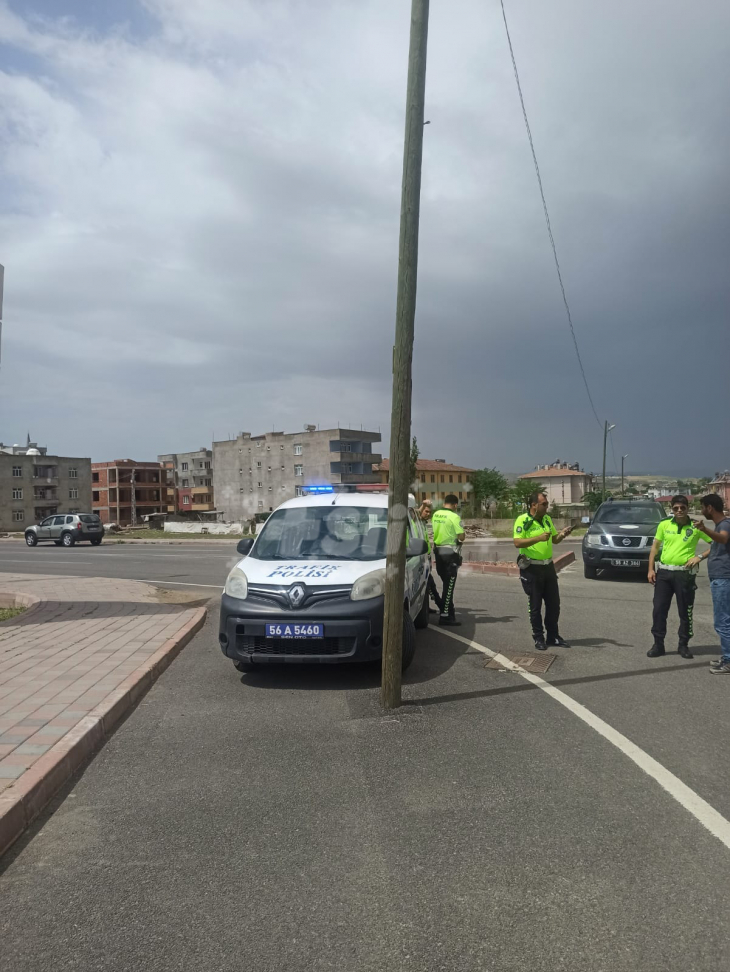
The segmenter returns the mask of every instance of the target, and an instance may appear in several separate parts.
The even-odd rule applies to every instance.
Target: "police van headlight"
[[[599,534],[587,534],[586,537],[587,545],[592,546],[600,546],[602,542],[601,535]]]
[[[248,587],[247,578],[244,572],[238,567],[234,567],[227,577],[224,590],[226,595],[239,599],[247,599]]]
[[[385,576],[386,572],[384,568],[370,572],[360,577],[353,585],[350,596],[351,600],[355,601],[368,599],[383,595],[385,587]]]

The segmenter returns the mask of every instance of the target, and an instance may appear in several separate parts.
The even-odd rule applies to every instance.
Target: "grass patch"
[[[22,614],[26,609],[26,607],[18,607],[0,608],[0,623],[14,618]]]

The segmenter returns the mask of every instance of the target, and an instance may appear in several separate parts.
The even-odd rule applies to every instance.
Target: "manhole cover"
[[[546,652],[536,653],[524,653],[502,652],[501,655],[528,671],[541,674],[547,672],[553,662],[557,656]],[[485,667],[492,669],[502,669],[504,666],[500,660],[491,658]]]

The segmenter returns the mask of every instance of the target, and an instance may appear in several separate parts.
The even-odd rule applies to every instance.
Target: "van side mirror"
[[[407,558],[418,557],[424,555],[428,552],[428,545],[426,540],[412,536],[407,546],[406,553]]]
[[[237,545],[237,551],[240,555],[245,556],[249,553],[253,545],[254,541],[252,538],[245,538],[240,540]]]

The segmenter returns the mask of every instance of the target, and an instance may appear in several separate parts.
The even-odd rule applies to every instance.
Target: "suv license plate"
[[[618,560],[611,560],[610,562],[612,566],[623,567],[640,567],[642,562],[639,560],[634,560],[620,559]]]
[[[313,638],[323,638],[324,634],[324,627],[322,623],[291,624],[292,623],[273,623],[265,625],[266,637],[270,638],[298,639]]]

